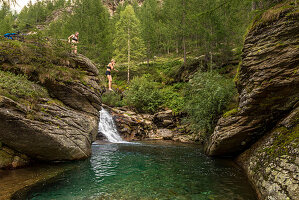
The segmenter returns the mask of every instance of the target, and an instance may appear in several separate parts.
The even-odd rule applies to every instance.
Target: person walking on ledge
[[[79,32],[75,32],[77,33],[71,35],[71,36],[68,37],[68,42],[72,44],[72,53],[77,54],[77,45],[79,42]]]
[[[119,71],[115,69],[115,63],[114,59],[111,59],[111,62],[107,65],[107,69],[105,75],[107,76],[108,80],[108,82],[109,90],[112,91],[112,81],[111,70],[114,70],[118,72]]]

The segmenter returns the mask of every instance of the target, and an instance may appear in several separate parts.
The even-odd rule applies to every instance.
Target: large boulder
[[[236,80],[239,93],[239,105],[235,112],[230,116],[221,118],[218,122],[214,132],[206,146],[206,153],[211,156],[230,155],[234,155],[243,151],[276,126],[276,124],[295,108],[298,106],[299,94],[299,52],[298,48],[299,38],[299,16],[298,7],[295,6],[292,1],[288,1],[269,10],[256,20],[246,37],[243,51],[242,60]]]
[[[253,183],[260,198],[261,199],[299,199],[299,182],[298,178],[299,166],[299,124],[299,107],[298,107],[278,124],[271,132],[267,134],[250,148],[240,155],[237,160],[239,164],[243,167],[252,183]]]
[[[72,109],[54,104],[44,102],[37,105],[40,109],[40,112],[31,112],[31,115],[28,115],[28,109],[22,105],[6,97],[0,96],[0,140],[6,145],[33,158],[41,160],[71,160],[87,158],[91,153],[91,144],[94,140],[97,133],[98,125],[98,118],[92,115],[82,113]]]
[[[14,79],[16,84],[13,86],[13,90],[5,84],[0,84],[0,140],[5,146],[18,154],[10,154],[10,161],[20,155],[26,155],[34,160],[54,161],[83,159],[89,157],[91,153],[91,143],[95,141],[98,130],[99,111],[101,108],[101,89],[98,77],[99,72],[95,64],[86,57],[82,55],[74,55],[66,53],[61,53],[51,46],[51,43],[43,43],[47,48],[42,47],[38,41],[34,43],[27,42],[17,45],[9,41],[0,41],[0,53],[4,55],[0,67],[2,79],[6,77],[6,81],[10,77]],[[10,61],[15,57],[19,59],[17,63]],[[7,155],[7,148],[6,151],[2,151],[2,155]],[[27,95],[25,91],[29,91],[31,95]],[[37,45],[36,49],[31,47]],[[22,88],[18,85],[24,85]]]

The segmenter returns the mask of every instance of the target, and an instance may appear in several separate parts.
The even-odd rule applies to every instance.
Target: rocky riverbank
[[[213,156],[222,156],[226,155],[237,156],[238,163],[244,168],[248,175],[261,199],[299,199],[298,187],[299,157],[298,103],[299,97],[299,52],[298,48],[299,42],[299,15],[298,8],[293,1],[287,1],[272,8],[264,13],[258,18],[254,22],[246,37],[243,51],[242,60],[237,76],[235,79],[239,93],[239,103],[238,107],[231,111],[229,115],[220,119],[215,130],[206,146],[206,154]]]
[[[196,134],[191,134],[187,126],[182,125],[180,120],[180,116],[175,116],[171,110],[162,111],[152,115],[148,114],[139,114],[132,111],[124,107],[120,108],[114,108],[103,105],[103,107],[107,109],[114,118],[117,126],[118,131],[123,138],[128,141],[152,139],[153,140],[172,140],[177,142],[192,143],[197,142],[201,142],[199,136]]]
[[[98,127],[99,110],[101,109],[100,88],[98,76],[98,69],[90,60],[82,55],[70,55],[62,49],[58,49],[48,42],[35,40],[25,42],[0,40],[0,51],[1,55],[0,64],[1,91],[0,96],[0,168],[13,168],[22,166],[26,164],[31,160],[57,161],[66,160],[76,160],[89,157],[91,153],[91,144],[96,138]]]

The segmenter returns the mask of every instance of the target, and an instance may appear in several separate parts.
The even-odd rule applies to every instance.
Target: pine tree
[[[130,68],[131,62],[138,61],[143,59],[145,54],[145,47],[144,42],[141,37],[141,32],[140,23],[135,14],[132,5],[127,5],[124,11],[120,12],[120,18],[116,24],[116,28],[115,37],[113,44],[115,48],[114,55],[118,62],[127,62],[128,68],[128,83],[130,80]]]

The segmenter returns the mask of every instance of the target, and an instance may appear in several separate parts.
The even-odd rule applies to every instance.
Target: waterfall
[[[102,109],[100,112],[100,113],[99,132],[103,134],[108,140],[109,142],[116,143],[124,143],[127,142],[123,140],[118,133],[116,126],[112,117],[110,114],[108,114],[110,113],[103,108]]]

